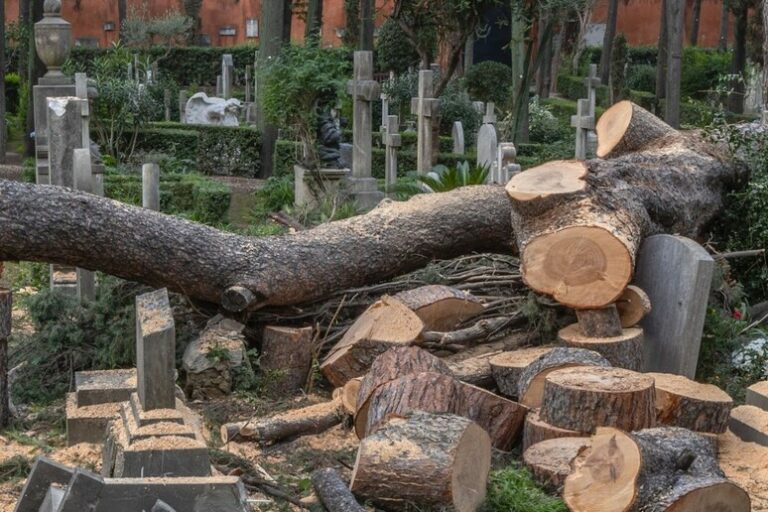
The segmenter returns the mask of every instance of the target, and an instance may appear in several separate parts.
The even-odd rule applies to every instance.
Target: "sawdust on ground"
[[[746,490],[751,498],[751,512],[768,512],[768,447],[742,441],[729,431],[719,437],[719,462],[727,477]]]

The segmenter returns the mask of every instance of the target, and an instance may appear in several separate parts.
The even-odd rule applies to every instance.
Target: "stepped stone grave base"
[[[319,205],[324,197],[333,197],[343,193],[342,186],[342,182],[350,173],[350,169],[319,169],[318,172],[323,185],[324,190],[320,190],[320,187],[311,171],[299,165],[294,165],[295,189],[295,205],[313,208]]]
[[[346,187],[350,195],[356,202],[359,210],[366,211],[371,209],[378,205],[380,201],[384,199],[385,194],[378,190],[378,181],[374,178],[368,178],[348,177],[346,181]]]
[[[50,280],[50,286],[58,292],[73,296],[77,296],[77,272],[75,267],[71,267],[58,265],[51,265]]]
[[[75,376],[75,385],[76,391],[67,395],[66,406],[67,430],[67,440],[68,446],[80,443],[103,443],[109,422],[120,416],[121,408],[121,403],[127,401],[136,390],[136,369],[116,370],[77,372]]]
[[[746,404],[754,406],[764,410],[768,411],[768,381],[761,381],[749,386],[746,391]]]
[[[751,405],[743,405],[734,408],[731,412],[731,416],[729,424],[729,429],[738,437],[746,442],[753,442],[764,446],[768,446],[768,412]]]

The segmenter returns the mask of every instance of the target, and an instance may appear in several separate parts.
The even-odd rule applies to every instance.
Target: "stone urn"
[[[69,55],[72,47],[72,29],[70,23],[61,17],[61,0],[46,0],[44,4],[44,18],[35,24],[34,29],[36,52],[42,62],[46,65],[47,71],[45,78],[52,79],[57,79],[65,77],[60,70]]]

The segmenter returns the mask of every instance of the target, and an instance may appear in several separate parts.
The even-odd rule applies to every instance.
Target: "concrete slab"
[[[134,412],[129,403],[125,402],[121,405],[121,418],[125,429],[128,435],[129,445],[137,441],[154,437],[160,438],[172,436],[192,439],[196,439],[195,432],[190,428],[182,423],[170,422],[156,422],[143,426],[139,426],[134,415]]]
[[[99,504],[102,491],[104,484],[103,479],[99,476],[86,470],[76,469],[74,474],[67,487],[65,493],[56,512],[85,512],[93,510]]]
[[[207,447],[197,441],[182,437],[147,438],[136,442],[129,446],[118,444],[112,478],[137,478],[142,476],[157,477],[189,477],[194,476],[203,477],[211,475],[211,466]]]
[[[757,443],[763,446],[768,446],[768,412],[751,405],[744,405],[734,408],[731,412],[731,416],[729,424],[729,429],[737,436],[744,441]]]
[[[175,408],[175,326],[167,290],[161,289],[136,297],[136,326],[138,393],[144,410]]]
[[[754,406],[766,411],[768,411],[768,381],[761,381],[749,386],[746,391],[746,404]]]
[[[77,406],[83,406],[94,405],[112,402],[123,402],[129,400],[132,393],[136,393],[137,385],[137,374],[136,369],[119,369],[117,370],[95,371],[84,371],[75,373],[75,387],[77,395]]]
[[[39,509],[39,512],[57,512],[65,494],[65,489],[51,485],[49,488],[42,505]]]
[[[99,444],[104,442],[105,434],[109,422],[120,417],[122,403],[108,403],[78,407],[76,393],[69,393],[66,400],[66,411],[67,441],[68,447],[82,442]]]
[[[184,406],[183,402],[176,398],[176,409],[157,409],[149,411],[144,411],[137,393],[133,393],[130,397],[129,401],[134,420],[139,427],[143,427],[159,423],[173,423],[184,424],[184,417],[181,410]]]
[[[43,456],[38,457],[33,466],[22,491],[21,496],[15,507],[14,512],[38,512],[44,501],[50,487],[53,484],[65,485],[70,481],[75,471],[71,469]]]

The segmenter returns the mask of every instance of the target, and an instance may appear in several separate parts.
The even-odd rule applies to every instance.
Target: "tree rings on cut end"
[[[622,327],[626,328],[635,326],[651,311],[652,307],[649,297],[643,290],[634,285],[628,285],[617,301],[616,305]]]
[[[560,196],[582,191],[587,187],[584,178],[587,173],[587,167],[583,162],[572,160],[552,161],[517,174],[506,185],[507,192],[512,199],[519,201],[532,201],[549,197],[555,195]]]
[[[594,226],[570,226],[557,231],[536,237],[524,248],[522,266],[523,279],[528,286],[541,293],[548,294],[564,305],[578,309],[591,309],[603,307],[615,301],[623,292],[631,278],[633,269],[632,257],[626,245],[605,228]]]
[[[548,490],[555,491],[560,490],[571,471],[571,462],[586,448],[591,444],[590,438],[582,437],[563,437],[542,441],[529,447],[524,451],[523,458],[524,463],[531,471],[536,481]]]
[[[595,154],[600,158],[604,158],[620,143],[628,129],[632,120],[633,112],[632,102],[625,100],[615,104],[606,111],[599,119],[596,125],[596,131],[598,138],[598,146]]]

